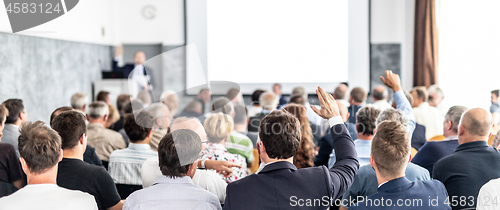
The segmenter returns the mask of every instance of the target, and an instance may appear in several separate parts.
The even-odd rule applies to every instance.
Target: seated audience
[[[124,114],[133,114],[134,112],[138,113],[144,109],[144,104],[139,100],[135,99],[125,104],[124,108]],[[123,128],[118,131],[122,136],[127,147],[129,144],[129,139],[124,129]]]
[[[492,115],[487,111],[480,108],[475,108],[466,111],[461,118],[458,130],[458,141],[459,145],[453,153],[441,159],[435,163],[433,173],[433,178],[442,182],[446,188],[451,199],[454,196],[468,198],[477,198],[480,188],[491,179],[495,179],[500,177],[500,154],[495,148],[488,146],[487,142],[491,133],[492,125]],[[452,202],[452,209],[475,208],[477,202],[456,203]]]
[[[414,87],[411,92],[413,99],[413,111],[416,123],[422,124],[425,128],[426,138],[427,140],[433,137],[438,135],[442,135],[443,127],[444,115],[436,108],[429,105],[428,101],[428,97],[427,90],[423,87]]]
[[[124,114],[125,114],[124,110],[124,106],[131,101],[131,96],[128,94],[120,94],[117,98],[116,105],[118,106],[116,107],[119,113],[119,120],[114,123],[112,127],[113,130],[117,131],[117,132],[123,128],[124,118]]]
[[[427,169],[432,177],[434,165],[438,160],[451,154],[456,150],[459,145],[458,140],[458,128],[460,120],[462,115],[468,108],[461,106],[452,106],[448,111],[445,116],[445,120],[443,123],[444,132],[445,139],[441,141],[430,141],[425,144],[412,159],[411,161],[416,164],[421,166]]]
[[[107,120],[105,123],[105,128],[112,129],[113,129],[114,124],[120,119],[120,115],[117,109],[113,108],[115,107],[111,105],[108,105],[109,113]]]
[[[499,203],[498,198],[500,194],[499,190],[500,188],[500,179],[493,179],[484,184],[480,189],[477,200],[477,206],[476,210],[496,210],[500,208],[500,204]]]
[[[79,92],[72,95],[70,102],[73,109],[83,111],[81,112],[85,113],[88,103],[88,98],[86,94],[84,93]]]
[[[314,145],[319,145],[319,142],[323,135],[322,134],[322,130],[321,126],[314,123],[309,120],[309,118],[308,117],[310,127],[312,132]],[[291,99],[290,100],[290,104],[297,104],[301,105],[305,107],[305,101],[302,95],[292,95]],[[322,123],[324,124],[325,122],[326,121],[326,124],[328,124],[328,123],[325,119]],[[328,125],[327,125],[326,126],[326,130],[328,130]],[[306,117],[308,116],[306,115],[305,115]]]
[[[21,167],[14,148],[12,145],[4,143],[0,143],[0,196],[1,197],[8,195],[19,189],[23,186],[22,180],[22,176]],[[2,131],[5,124],[6,117],[9,115],[8,111],[2,103],[0,106],[0,142],[2,137]]]
[[[273,110],[275,110],[279,101],[278,97],[273,93],[271,92],[265,92],[260,95],[259,102],[261,108],[262,108],[261,112],[258,113],[254,116],[249,118],[248,131],[251,132],[258,132],[259,125],[261,120],[268,114]]]
[[[108,209],[122,209],[122,203],[112,178],[104,168],[83,162],[84,156],[84,151],[86,151],[87,136],[86,135],[87,129],[84,115],[79,112],[70,110],[59,113],[51,122],[51,127],[61,136],[61,147],[63,151],[63,159],[59,162],[57,174],[57,184],[62,187],[72,190],[79,190],[91,194],[94,198],[99,209],[103,210]]]
[[[148,90],[143,90],[141,91],[137,94],[136,99],[142,102],[144,106],[145,107],[149,106],[151,104],[151,100]]]
[[[322,124],[323,119],[315,113],[311,107],[311,105],[308,100],[308,94],[304,88],[302,87],[295,87],[292,91],[291,95],[301,95],[305,102],[304,105],[306,108],[307,112],[307,116],[310,122],[319,126],[320,125]],[[316,106],[314,107],[318,108],[320,107]]]
[[[291,114],[297,118],[300,124],[301,135],[300,140],[299,149],[298,147],[297,153],[294,157],[293,162],[297,169],[310,167],[314,166],[313,160],[316,155],[315,146],[313,142],[313,137],[310,125],[309,126],[309,121],[306,114],[306,109],[304,106],[297,104],[289,104],[282,109]]]
[[[27,121],[28,117],[27,112],[25,108],[21,99],[9,99],[5,101],[4,100],[3,104],[8,110],[9,115],[7,116],[3,130],[2,142],[12,145],[15,149],[17,157],[19,157],[18,141],[19,131],[20,127]]]
[[[385,110],[386,108],[390,108],[391,106],[392,105],[387,102],[388,101],[389,95],[387,88],[385,86],[379,85],[374,88],[372,92],[372,96],[374,103],[373,101],[373,106],[381,111]]]
[[[100,102],[95,102],[89,105],[89,110],[87,116],[89,122],[87,134],[88,140],[88,145],[94,147],[96,153],[103,163],[103,164],[107,169],[110,154],[115,150],[127,148],[125,142],[122,136],[117,132],[110,129],[105,128],[104,126],[109,114],[109,110],[107,104]]]
[[[251,106],[250,104],[247,108],[248,112],[248,115],[250,118],[256,116],[257,114],[262,112],[262,108],[260,105],[260,95],[266,91],[263,90],[256,90],[252,93],[251,98]]]
[[[145,111],[141,111],[135,118],[133,114],[126,114],[124,124],[125,131],[130,140],[130,144],[127,148],[113,151],[110,156],[108,169],[109,173],[117,185],[118,192],[123,200],[129,195],[136,190],[142,189],[141,171],[142,165],[148,158],[156,158],[158,153],[152,150],[149,144],[153,135],[152,132],[153,125],[155,120],[152,115]]]
[[[96,101],[101,101],[107,103],[105,104],[110,104],[111,99],[110,98],[110,92],[106,91],[100,91],[96,96]]]
[[[202,114],[204,114],[210,112],[210,108],[208,105],[211,99],[212,94],[210,90],[210,89],[205,88],[201,90],[200,91],[198,94],[196,99],[195,100],[199,101],[202,105]]]
[[[286,98],[282,95],[282,88],[281,84],[277,83],[275,83],[272,88],[273,92],[278,96],[279,100],[278,106],[277,108],[281,107],[287,104],[288,103]]]
[[[158,153],[159,165],[163,176],[157,179],[153,186],[132,193],[126,200],[124,204],[124,210],[135,209],[133,210],[167,209],[222,209],[217,197],[211,193],[194,184],[192,179],[196,171],[196,162],[202,149],[200,138],[194,131],[186,129],[181,129],[165,135],[161,141],[158,148]]]
[[[247,174],[247,164],[244,157],[238,154],[233,154],[228,151],[225,146],[226,142],[228,142],[232,130],[234,126],[232,117],[226,114],[220,113],[214,113],[207,118],[205,122],[204,126],[207,136],[209,142],[206,147],[206,149],[203,153],[203,157],[204,159],[220,161],[227,161],[235,163],[242,166],[241,168],[237,168],[233,170],[233,174],[229,177],[224,177],[223,173],[221,175],[228,183],[244,178]],[[251,147],[251,141],[250,144]]]
[[[27,209],[48,210],[65,210],[69,209],[76,210],[98,210],[94,197],[84,192],[74,190],[70,190],[57,186],[56,181],[59,161],[63,158],[63,153],[61,149],[61,137],[53,130],[41,121],[35,122],[26,122],[21,129],[18,141],[19,143],[20,161],[27,178],[29,184],[11,195],[0,198],[0,209],[18,209],[23,210]]]
[[[350,105],[348,101],[345,98],[348,88],[346,84],[342,83],[343,84],[338,85],[335,89],[332,95],[333,95],[334,99],[338,102],[342,103],[345,107],[349,107]]]
[[[258,136],[258,132],[249,132],[247,131],[248,123],[249,119],[247,115],[247,110],[245,106],[243,105],[235,105],[234,110],[235,110],[234,121],[234,128],[233,133],[239,133],[244,135],[248,137],[252,142],[252,148],[255,148]],[[254,156],[253,160],[257,159]]]
[[[378,184],[378,188],[377,193],[364,198],[351,207],[352,210],[363,209],[450,209],[447,203],[448,196],[446,189],[442,183],[436,180],[418,181],[410,181],[405,176],[405,172],[410,158],[410,139],[406,128],[397,121],[384,121],[377,125],[377,131],[373,138],[372,142],[370,164],[375,171]],[[412,203],[408,204],[398,204],[397,202],[406,200],[422,200],[417,204]],[[386,200],[385,205],[379,205],[382,199]],[[431,203],[431,198],[436,200]],[[380,201],[377,204],[372,201]],[[421,169],[426,173],[425,169]],[[391,204],[387,204],[390,200]]]
[[[150,146],[153,151],[157,151],[157,148],[159,143],[163,137],[167,132],[170,124],[171,119],[170,118],[171,114],[167,106],[162,103],[154,103],[143,110],[153,117],[152,137],[149,143]]]
[[[332,153],[333,149],[333,145],[331,136],[330,131],[330,129],[326,128],[328,129],[325,135],[320,139],[319,144],[319,150],[314,162],[315,166],[319,166],[323,165],[327,167],[328,167],[328,163],[330,158],[330,154]],[[348,120],[349,112],[348,114],[347,108],[344,104],[338,101],[336,101],[337,105],[339,109],[339,113],[352,139],[356,139],[358,138],[356,132],[357,132],[354,124],[347,122]],[[326,121],[327,125],[329,128],[329,123],[330,122]]]
[[[361,108],[366,100],[366,93],[363,89],[359,87],[356,87],[351,90],[350,95],[349,102],[350,106],[348,108],[349,118],[348,122],[355,124],[356,122],[356,115],[357,111]]]
[[[438,85],[434,84],[435,85],[432,85],[427,89],[428,93],[428,101],[430,106],[435,107],[439,110],[440,110],[443,115],[446,114],[450,107],[447,105],[444,94],[442,90]]]
[[[258,148],[261,160],[266,166],[258,173],[228,184],[224,209],[236,209],[241,210],[252,209],[292,209],[294,204],[290,199],[338,199],[351,184],[359,166],[357,160],[353,142],[344,126],[334,98],[319,87],[317,92],[321,105],[321,109],[313,108],[316,113],[325,119],[329,119],[332,126],[332,136],[334,147],[338,151],[337,162],[330,170],[323,166],[298,169],[293,165],[293,158],[297,153],[300,143],[301,134],[299,120],[290,114],[280,110],[274,111],[265,117],[260,125]],[[310,207],[310,209],[326,209],[329,205]],[[281,128],[272,133],[272,128],[277,126]]]
[[[99,166],[103,166],[101,161],[95,152],[95,149],[92,147],[88,145],[86,145],[86,148],[83,157],[83,161],[87,163]],[[50,118],[50,125],[52,128],[52,121],[61,113],[65,111],[75,110],[73,108],[69,107],[60,107],[53,111]],[[77,110],[75,111],[79,111],[81,110]],[[85,123],[87,123],[86,121],[85,119]]]
[[[202,116],[202,105],[199,101],[195,100],[193,100],[185,107],[183,111],[176,115],[174,118],[181,117],[198,117]]]
[[[172,90],[167,90],[162,93],[160,97],[162,103],[166,105],[170,111],[171,116],[175,116],[177,114],[179,105],[179,98],[176,92]]]

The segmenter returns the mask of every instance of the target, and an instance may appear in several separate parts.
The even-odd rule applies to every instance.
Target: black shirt
[[[59,164],[58,169],[57,184],[62,187],[73,190],[79,190],[93,195],[100,210],[106,209],[115,205],[121,200],[116,188],[114,181],[104,168],[86,163],[78,159],[63,158],[63,159]]]
[[[12,145],[5,143],[0,143],[0,182],[12,183],[13,182],[21,179],[22,175],[20,163],[16,155],[15,149]]]
[[[99,158],[95,152],[95,148],[94,148],[91,146],[87,145],[84,155],[84,162],[95,165],[99,166],[103,166],[102,162]]]

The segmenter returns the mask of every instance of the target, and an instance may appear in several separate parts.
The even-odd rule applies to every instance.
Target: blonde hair
[[[120,115],[117,109],[113,106],[112,105],[108,105],[109,114],[108,115],[108,121],[110,124],[111,125],[115,123],[120,119]]]
[[[226,114],[220,113],[214,113],[207,118],[204,123],[204,128],[208,138],[210,142],[215,143],[219,143],[228,137],[233,128],[234,124],[232,117]]]

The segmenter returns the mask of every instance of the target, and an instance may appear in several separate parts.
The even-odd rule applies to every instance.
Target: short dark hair
[[[289,101],[290,104],[294,103],[296,104],[305,105],[305,101],[303,97],[301,96],[303,95],[292,95],[290,99],[290,103]]]
[[[147,112],[145,111],[141,111],[137,116],[135,119],[133,114],[126,114],[124,117],[124,129],[131,142],[135,142],[142,141],[147,137],[150,131],[151,131],[155,121],[154,122],[154,117]]]
[[[163,175],[170,177],[170,178],[181,177],[185,176],[193,163],[198,159],[202,149],[201,140],[198,134],[192,130],[186,129],[179,129],[169,133],[168,133],[163,137],[158,146],[158,153],[160,169]]]
[[[410,141],[408,133],[403,125],[396,121],[382,121],[377,127],[377,131],[373,139],[372,138],[371,154],[381,175],[386,177],[390,177],[404,173],[404,169],[408,161],[410,150]]]
[[[119,111],[123,111],[124,106],[130,101],[130,97],[132,97],[128,94],[120,94],[117,98],[116,105],[117,103],[117,108]]]
[[[387,88],[386,88],[382,86],[377,86],[379,87],[374,88],[372,92],[372,95],[375,100],[383,100],[388,96],[388,92]]]
[[[136,107],[144,107],[144,103],[143,105],[142,101],[134,99],[134,100],[127,102],[123,108],[125,114],[126,113],[133,113],[133,108]]]
[[[53,119],[56,119],[54,118],[60,114],[60,113],[65,111],[74,110],[72,107],[64,106],[62,107],[60,107],[53,111],[50,117],[50,121],[49,125],[52,127],[52,123]]]
[[[233,88],[229,89],[226,95],[226,97],[230,99],[231,100],[232,100],[237,97],[238,93],[239,95],[240,90],[236,88]]]
[[[0,123],[2,126],[5,121],[7,117],[8,115],[9,117],[9,112],[7,108],[6,108],[4,104],[0,104]]]
[[[498,89],[495,90],[491,91],[491,94],[493,94],[497,96],[498,98],[500,90]]]
[[[366,135],[373,135],[376,127],[377,126],[376,121],[381,111],[373,106],[369,105],[367,105],[367,106],[360,108],[356,114],[356,128],[358,132],[363,134]]]
[[[96,101],[101,101],[106,102],[106,98],[109,98],[110,92],[106,91],[101,91],[97,94],[96,99]]]
[[[231,100],[225,97],[219,97],[212,102],[212,111],[217,112],[221,112],[228,115],[233,113],[234,111],[234,106],[231,101]]]
[[[417,86],[412,89],[411,93],[416,92],[417,96],[417,98],[422,98],[424,103],[428,101],[428,94],[426,88],[422,86]],[[414,100],[416,100],[415,98]]]
[[[35,122],[26,122],[20,130],[20,134],[18,140],[20,157],[24,159],[31,173],[40,174],[56,165],[59,161],[61,146],[61,138],[56,131],[45,125],[45,123],[41,121],[37,121]]]
[[[296,117],[284,111],[280,110],[274,110],[269,114],[264,117],[261,121],[259,127],[259,136],[266,150],[267,155],[271,158],[286,159],[292,157],[296,155],[299,148],[300,141],[301,137],[301,129],[299,121]]]
[[[359,87],[356,87],[351,90],[350,95],[354,101],[354,102],[361,103],[366,100],[366,93],[363,89]]]
[[[3,103],[8,110],[9,111],[9,115],[6,119],[5,123],[11,124],[16,123],[19,118],[20,113],[25,112],[25,108],[21,99],[9,99],[3,102]]]
[[[55,117],[51,122],[51,127],[56,131],[57,131],[61,138],[62,144],[62,149],[70,149],[75,147],[78,143],[83,134],[86,134],[87,130],[86,122],[85,117],[82,113],[72,110],[64,111]]]
[[[200,94],[204,92],[204,91],[211,90],[207,88],[204,88],[200,90],[198,94]]]
[[[260,99],[260,95],[265,92],[265,91],[258,89],[260,90],[256,90],[252,93],[251,98],[253,104],[258,105],[260,104],[259,99]]]
[[[246,122],[248,118],[247,108],[243,105],[235,105],[234,109],[235,109],[234,125],[235,124],[242,124],[246,123]]]

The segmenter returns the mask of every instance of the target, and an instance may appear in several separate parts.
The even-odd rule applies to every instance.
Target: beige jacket
[[[88,129],[87,134],[88,145],[94,147],[97,155],[102,161],[109,161],[110,154],[115,150],[127,148],[125,142],[121,134],[113,130],[104,128],[103,124],[95,123],[90,123],[87,128]]]

